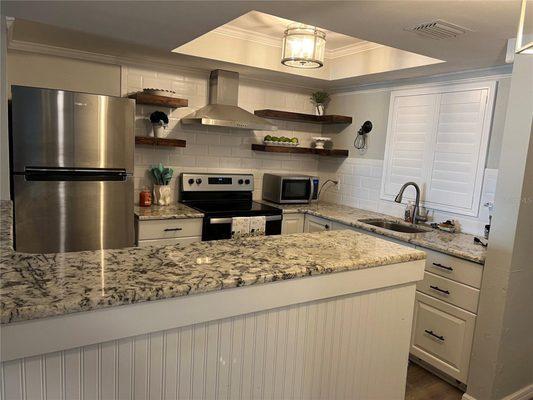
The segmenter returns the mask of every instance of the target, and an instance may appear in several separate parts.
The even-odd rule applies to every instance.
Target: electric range
[[[254,178],[252,174],[220,174],[198,173],[181,173],[180,178],[180,195],[182,203],[204,214],[202,236],[202,240],[231,239],[232,217],[265,216],[266,220],[265,235],[272,235],[281,234],[282,220],[282,209],[253,201]]]

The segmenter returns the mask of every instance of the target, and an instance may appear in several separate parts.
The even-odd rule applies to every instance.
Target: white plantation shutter
[[[466,215],[478,215],[479,203],[492,114],[495,81],[476,84],[446,85],[422,89],[391,92],[391,98],[382,190],[382,199],[393,200],[403,183],[410,181],[416,181],[421,188],[423,204],[428,208]],[[414,198],[414,190],[406,193],[406,198]]]
[[[394,197],[405,182],[414,181],[422,188],[426,182],[427,166],[429,162],[428,155],[431,150],[431,137],[428,133],[434,129],[438,96],[433,94],[420,95],[396,97],[394,103],[394,113],[392,117],[392,129],[387,139],[390,147],[389,156],[385,158],[385,168],[388,172],[384,177],[386,195]],[[406,196],[409,197],[410,192],[405,192]]]

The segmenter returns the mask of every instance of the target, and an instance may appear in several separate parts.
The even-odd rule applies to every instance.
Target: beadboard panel
[[[33,357],[1,363],[1,395],[4,400],[33,399],[305,399],[320,398],[336,399],[371,398],[402,399],[404,393],[415,289],[413,284],[300,304],[174,329]]]

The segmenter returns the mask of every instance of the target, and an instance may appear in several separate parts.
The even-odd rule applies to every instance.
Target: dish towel
[[[232,217],[231,237],[234,238],[246,237],[250,235],[250,217]]]
[[[264,216],[257,216],[255,217],[250,217],[250,235],[253,236],[263,236],[265,235],[266,225],[266,217]]]

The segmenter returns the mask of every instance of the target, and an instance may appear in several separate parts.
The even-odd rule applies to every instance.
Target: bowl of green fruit
[[[283,136],[279,137],[270,135],[268,135],[264,137],[264,142],[266,145],[277,146],[290,146],[295,147],[299,145],[299,141],[297,137],[290,138]]]

